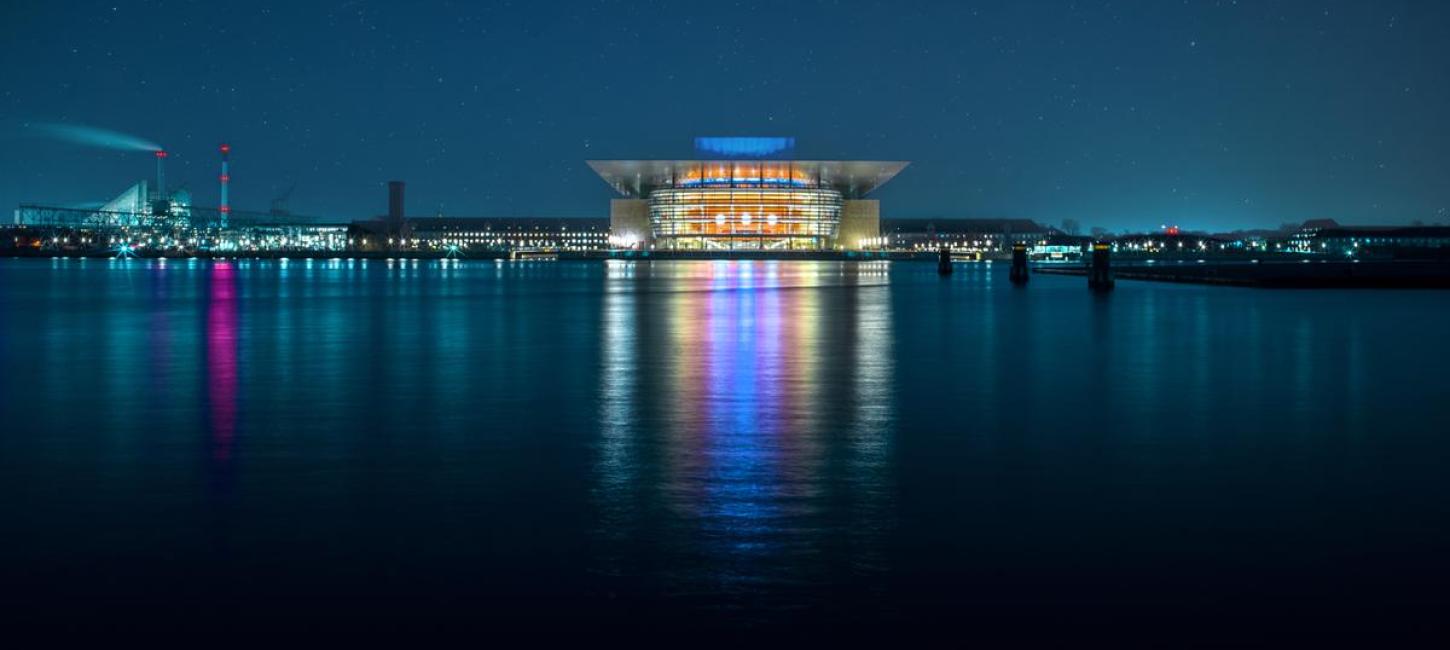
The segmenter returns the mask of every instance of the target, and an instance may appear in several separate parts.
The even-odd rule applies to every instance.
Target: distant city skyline
[[[217,204],[218,143],[231,143],[231,205],[262,212],[291,186],[290,210],[341,220],[384,213],[387,179],[407,180],[412,215],[604,217],[611,194],[585,160],[690,157],[698,135],[793,136],[796,158],[910,160],[911,167],[878,193],[885,218],[1027,218],[1046,225],[1142,231],[1170,223],[1195,232],[1266,228],[1320,217],[1351,224],[1449,223],[1450,87],[1443,83],[1450,45],[1440,36],[1450,14],[1444,3],[1343,1],[1271,3],[926,3],[916,6],[844,1],[697,7],[686,16],[663,3],[474,5],[299,2],[275,6],[113,2],[11,3],[0,9],[0,55],[7,83],[0,90],[0,209],[28,201],[68,205],[104,202],[155,170],[153,159],[136,143],[155,143],[169,150],[168,184],[188,183],[199,205]],[[102,148],[103,141],[58,137],[55,125],[82,126],[130,135],[129,150]]]

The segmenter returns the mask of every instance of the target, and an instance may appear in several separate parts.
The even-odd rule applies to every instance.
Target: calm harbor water
[[[1109,296],[1090,295],[1082,278],[1035,276],[1025,290],[1009,285],[1006,265],[969,265],[943,280],[931,264],[795,262],[608,262],[0,260],[0,588],[11,620],[305,620],[319,618],[582,621],[608,625],[959,629],[965,635],[1116,633],[1143,626],[1192,634],[1433,634],[1450,579],[1450,346],[1450,295],[1433,291],[1274,291],[1124,282]]]

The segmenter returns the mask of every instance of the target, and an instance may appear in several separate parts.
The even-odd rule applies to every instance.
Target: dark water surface
[[[1427,291],[1273,291],[1126,282],[1106,298],[1090,295],[1082,278],[1036,276],[1025,290],[1009,285],[1005,266],[966,266],[944,281],[931,264],[778,262],[530,263],[461,262],[0,260],[0,582],[8,619],[144,625],[148,622],[448,621],[452,623],[880,631],[895,626],[976,636],[1118,636],[1140,631],[1225,639],[1353,634],[1374,637],[1437,634],[1450,587],[1450,293]]]

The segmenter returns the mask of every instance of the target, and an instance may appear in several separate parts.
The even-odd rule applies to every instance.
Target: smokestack
[[[404,216],[404,191],[405,183],[401,181],[389,181],[389,207],[388,218],[390,231],[395,234],[401,233]]]
[[[158,149],[155,153],[157,164],[157,174],[156,193],[151,202],[151,213],[156,216],[170,216],[170,203],[165,188],[164,162],[168,152]]]
[[[400,248],[403,244],[403,181],[390,179],[387,183],[387,236],[396,239]]]
[[[220,185],[220,195],[219,210],[221,227],[226,228],[230,210],[229,201],[229,156],[230,148],[229,144],[224,143],[219,146],[221,157],[221,172],[219,177]]]
[[[156,191],[157,195],[156,200],[166,200],[164,168],[164,161],[167,156],[167,152],[163,150],[156,150],[155,155],[157,164],[156,171]]]

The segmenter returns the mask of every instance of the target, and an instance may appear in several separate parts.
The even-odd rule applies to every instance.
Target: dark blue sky
[[[233,144],[233,204],[239,209],[266,209],[274,195],[295,182],[292,211],[347,219],[383,212],[387,179],[408,180],[410,214],[606,216],[610,191],[583,163],[588,158],[688,158],[696,135],[793,135],[801,158],[906,159],[914,164],[878,193],[885,216],[1009,216],[1137,229],[1168,223],[1213,231],[1330,216],[1349,223],[1450,222],[1450,3],[1435,1],[799,2],[125,2],[5,1],[0,17],[0,206],[29,201],[65,204],[102,201],[152,171],[150,155],[87,148],[41,136],[34,123],[61,122],[108,128],[158,142],[174,152],[168,178],[189,181],[200,204],[215,204],[216,143]]]

